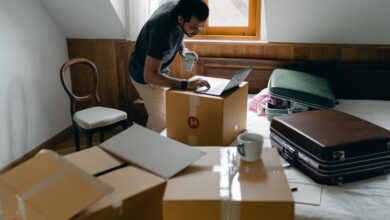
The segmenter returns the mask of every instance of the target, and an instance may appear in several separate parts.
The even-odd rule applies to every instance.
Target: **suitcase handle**
[[[282,153],[284,158],[288,160],[288,161],[293,163],[297,161],[298,156],[298,152],[287,144],[285,142],[283,145]]]

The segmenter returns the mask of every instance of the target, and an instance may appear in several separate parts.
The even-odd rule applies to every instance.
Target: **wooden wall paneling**
[[[311,46],[309,52],[309,60],[316,61],[320,61],[324,59],[323,57],[324,55],[323,47],[315,46]]]
[[[101,101],[101,105],[104,106],[114,108],[119,108],[119,100],[118,81],[117,76],[116,53],[115,42],[111,40],[94,40],[91,48],[92,52],[92,62],[94,62],[98,70],[99,76],[99,85],[98,90]]]
[[[236,58],[242,58],[249,57],[249,58],[251,57],[248,50],[248,45],[234,45],[233,48],[233,53]]]
[[[278,50],[277,59],[289,60],[293,60],[293,54],[294,50],[293,50],[294,48],[290,46],[280,46],[282,47],[278,47]]]
[[[360,48],[357,52],[357,59],[364,62],[376,62],[374,61],[378,60],[378,50],[377,50],[373,48],[367,47],[362,47],[364,48]]]
[[[377,61],[382,62],[390,62],[390,48],[382,48],[378,49]]]
[[[257,57],[263,57],[264,55],[264,47],[258,46],[254,46],[250,47],[251,54],[252,53],[254,54],[252,55],[256,58]]]
[[[70,70],[72,89],[73,93],[78,96],[82,96],[88,94],[92,89],[93,84],[92,79],[92,71],[86,66],[81,64],[77,64],[72,66]],[[81,58],[92,59],[92,55],[91,48],[92,42],[84,40],[67,40],[68,48],[68,53],[69,59],[77,58]],[[91,100],[90,101],[76,104],[76,110],[83,109],[90,106],[95,103]]]
[[[279,54],[278,50],[279,48],[275,46],[264,46],[264,52],[262,57],[260,58],[271,59],[279,59]]]
[[[298,47],[294,47],[294,52],[293,50],[294,56],[294,60],[309,60],[309,58],[310,48],[306,46],[296,46]]]
[[[341,49],[341,61],[344,62],[354,62],[358,61],[357,56],[357,54],[359,49],[355,47],[346,47]]]
[[[129,60],[133,45],[131,42],[125,41],[118,41],[115,46],[116,50],[117,77],[119,101],[119,105],[120,109],[129,113],[130,107],[129,102],[133,101],[138,97],[138,93],[136,91],[134,87],[131,83],[129,74],[128,65]]]
[[[323,46],[323,53],[322,60],[317,60],[320,61],[339,61],[341,56],[341,49],[339,47],[335,46],[328,46],[330,47]]]
[[[208,44],[210,45],[206,45],[206,49],[205,53],[206,53],[208,57],[223,57],[223,55],[221,51],[222,46],[214,44]]]

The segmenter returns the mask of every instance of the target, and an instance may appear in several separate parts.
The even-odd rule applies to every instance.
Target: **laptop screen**
[[[253,66],[249,66],[251,67],[248,67],[235,73],[232,78],[225,87],[223,91],[226,91],[236,87],[240,85],[245,79],[249,74],[253,68]]]

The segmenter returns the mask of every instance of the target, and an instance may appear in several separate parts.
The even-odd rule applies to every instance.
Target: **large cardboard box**
[[[178,141],[194,146],[226,146],[233,142],[237,135],[241,133],[246,129],[247,109],[248,83],[244,81],[238,88],[219,96],[213,96],[196,93],[189,91],[171,89],[166,92],[166,116],[167,136]],[[201,77],[207,79],[211,79],[208,77]],[[218,80],[214,78],[212,80]]]
[[[164,220],[193,220],[200,219],[205,220],[228,219],[234,219],[247,220],[254,219],[277,220],[294,219],[294,201],[276,149],[268,148],[264,149],[261,161],[253,163],[237,162],[236,152],[234,148],[212,148],[204,147],[202,148],[207,154],[189,167],[179,175],[173,178],[168,181],[163,200],[163,206]]]
[[[0,176],[0,198],[3,211],[4,220],[14,220],[29,219],[33,220],[54,219],[60,220],[69,219],[73,217],[90,205],[112,191],[112,188],[92,176],[69,163],[60,156],[50,151],[44,151],[33,158],[25,162]]]
[[[84,170],[94,175],[98,175],[98,179],[115,189],[112,193],[104,197],[86,209],[74,219],[80,220],[93,219],[93,220],[118,219],[157,220],[162,219],[162,198],[166,183],[166,181],[162,178],[133,166],[127,166],[124,162],[109,154],[99,147],[94,147],[65,156],[65,159]]]

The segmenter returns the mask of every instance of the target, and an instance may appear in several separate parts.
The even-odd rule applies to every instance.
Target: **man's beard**
[[[189,33],[185,31],[184,27],[184,23],[179,25],[182,31],[186,36],[191,37],[195,35],[193,34],[189,34]]]

